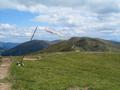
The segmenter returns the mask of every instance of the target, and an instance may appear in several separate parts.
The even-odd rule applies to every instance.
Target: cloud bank
[[[58,31],[65,35],[65,36],[68,35],[68,37],[73,36],[85,36],[96,37],[100,38],[116,40],[116,37],[120,42],[120,0],[1,0],[0,3],[0,8],[3,9],[13,9],[24,12],[28,12],[37,14],[36,17],[35,17],[31,19],[33,22],[48,23],[48,27],[54,28],[54,30]],[[19,28],[18,30],[16,25],[3,24],[0,25],[0,30],[4,30],[6,26],[8,31],[12,29],[14,26],[16,29],[13,29],[16,33],[21,32],[22,32]],[[29,35],[29,30],[25,32],[26,36]],[[30,28],[33,28],[31,27],[25,27],[23,30]],[[43,38],[46,33],[42,34],[41,35],[43,34]],[[68,34],[69,32],[69,36]]]

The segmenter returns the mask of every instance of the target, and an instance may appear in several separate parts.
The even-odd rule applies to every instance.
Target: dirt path
[[[10,90],[10,84],[4,83],[0,83],[0,90]]]
[[[7,77],[8,73],[11,63],[11,59],[9,58],[3,58],[2,60],[2,64],[0,66],[0,80],[1,80]],[[0,90],[10,90],[10,84],[8,83],[0,83]]]

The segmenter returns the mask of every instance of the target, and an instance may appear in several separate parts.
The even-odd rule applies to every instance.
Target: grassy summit
[[[115,52],[119,52],[120,50],[120,43],[116,42],[114,42],[106,40],[94,38],[82,37],[72,37],[71,39],[59,42],[59,43],[52,45],[42,51],[43,52],[59,52],[74,51],[83,51],[87,52],[85,51],[100,52],[106,52],[110,51]]]
[[[70,87],[77,87],[80,89],[89,88],[89,90],[119,90],[120,88],[120,71],[119,73],[120,67],[120,54],[110,53],[84,53],[74,52],[71,52],[67,53],[57,53],[45,54],[35,55],[38,56],[42,56],[42,59],[37,61],[24,61],[25,66],[23,67],[18,67],[14,62],[11,68],[10,79],[12,84],[12,90],[66,90]]]

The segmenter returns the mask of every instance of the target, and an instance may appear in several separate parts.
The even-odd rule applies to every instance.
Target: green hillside
[[[81,37],[74,37],[68,40],[62,41],[56,44],[50,46],[46,49],[45,49],[42,51],[40,52],[59,52],[74,51],[88,51],[107,52],[109,51],[116,52],[120,51],[120,43],[116,42],[109,41],[95,38]]]
[[[1,54],[4,56],[18,56],[27,54],[39,51],[39,50],[43,50],[43,49],[48,47],[49,45],[50,44],[46,41],[40,40],[31,40],[33,41],[28,41],[18,45],[15,47],[11,49],[7,50]]]
[[[15,61],[19,59],[17,57],[11,68],[10,76],[10,80],[13,85],[12,86],[12,90],[76,90],[75,88],[79,88],[79,90],[119,90],[120,88],[120,54],[110,53],[86,53],[74,52],[71,52],[67,53],[59,53],[43,54],[35,55],[37,56],[41,56],[42,58],[41,60],[35,61],[24,61],[25,66],[23,67],[17,67]],[[75,89],[68,89],[70,88],[74,88]]]

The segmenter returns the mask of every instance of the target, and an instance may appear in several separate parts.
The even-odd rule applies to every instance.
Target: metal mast
[[[16,63],[18,64],[16,65],[20,66],[24,66],[23,60],[25,56],[23,54],[21,61]],[[38,26],[37,26],[34,31],[30,39],[30,41],[32,41],[38,28]]]
[[[36,32],[38,28],[38,26],[37,26],[34,31],[30,39],[30,41],[32,41]]]

